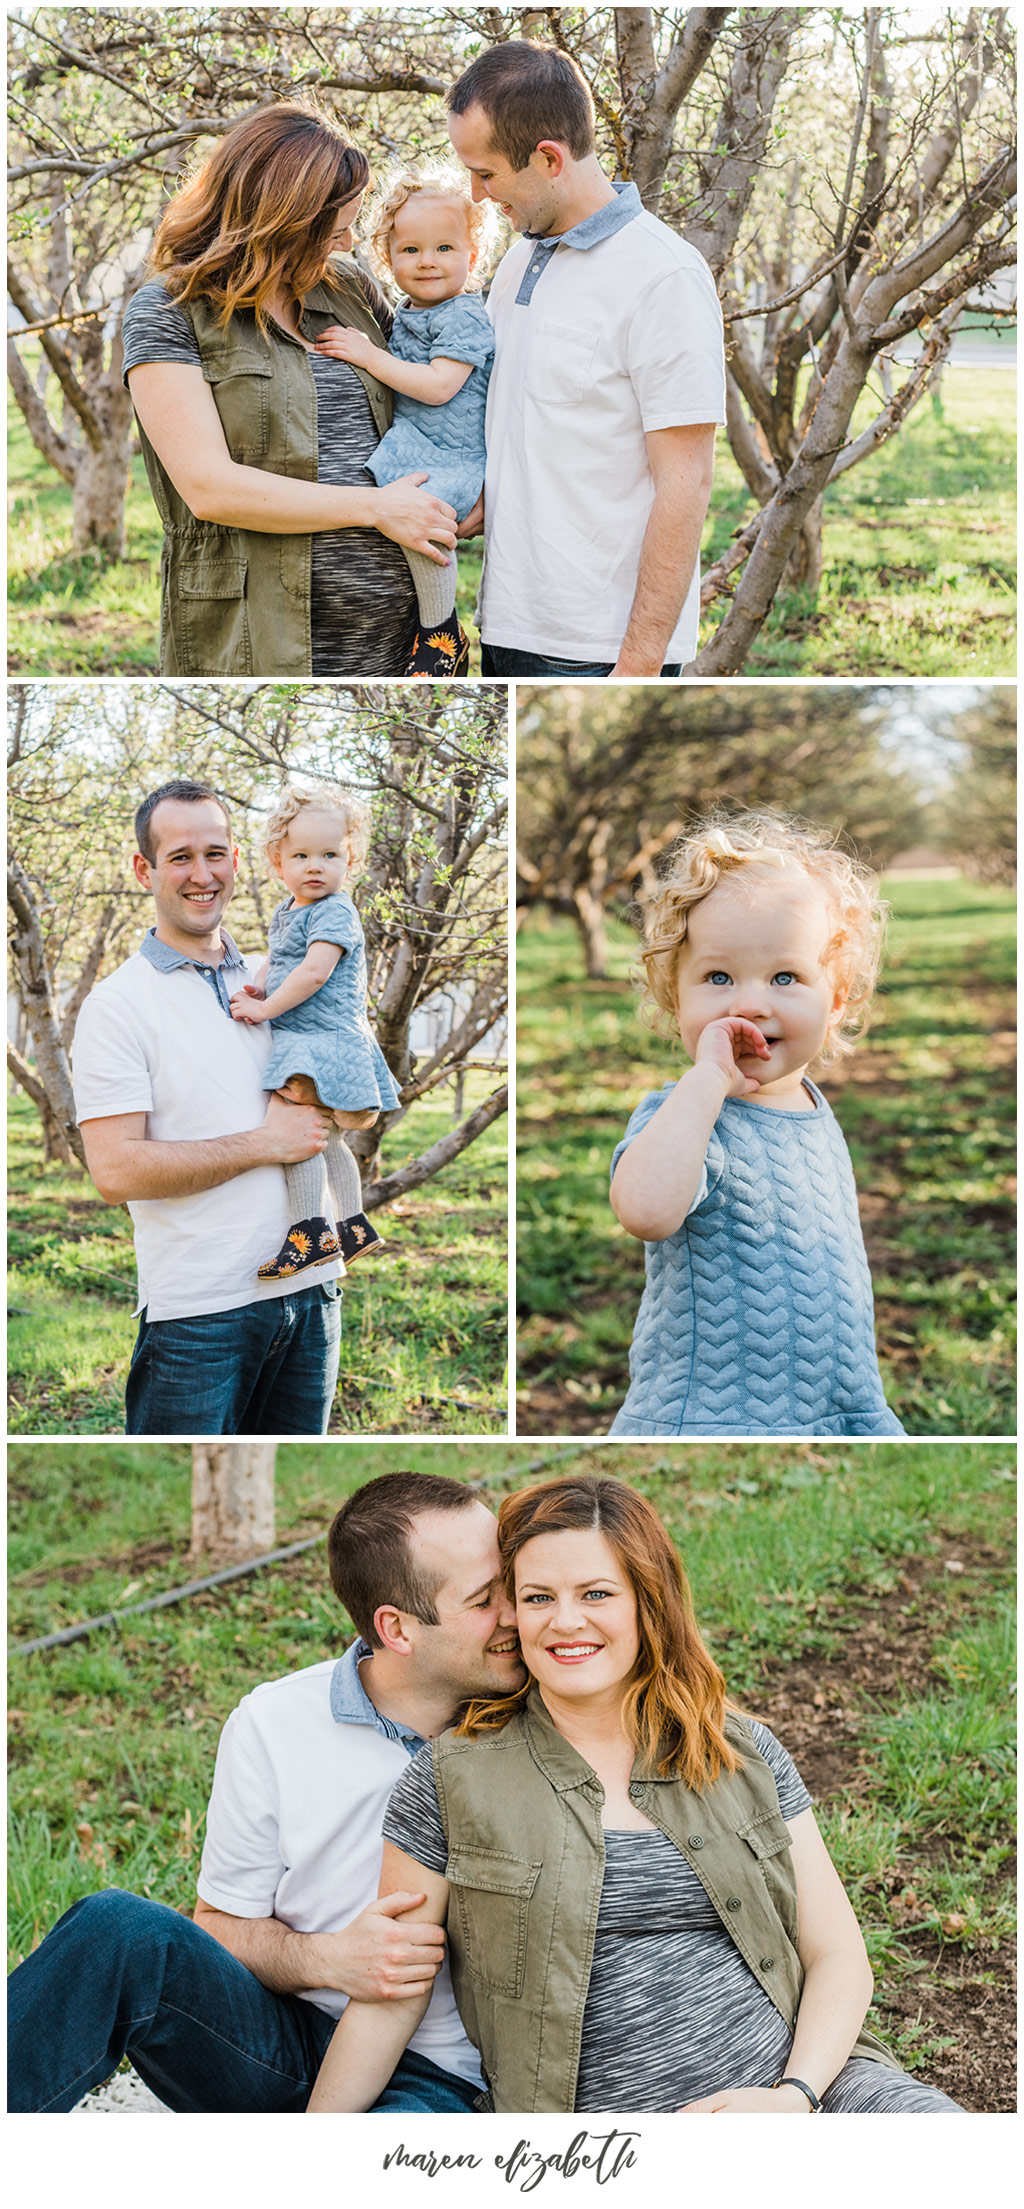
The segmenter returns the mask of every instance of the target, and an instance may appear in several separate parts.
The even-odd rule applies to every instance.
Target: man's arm
[[[712,486],[715,424],[697,424],[647,432],[645,442],[655,493],[642,544],[636,589],[625,636],[612,672],[613,678],[659,674],[699,559],[700,540]]]
[[[272,1095],[261,1127],[206,1140],[171,1142],[148,1139],[145,1112],[82,1119],[80,1126],[89,1173],[99,1194],[108,1204],[193,1195],[220,1185],[255,1167],[300,1163],[326,1148],[331,1122],[318,1108],[287,1103]]]
[[[446,1937],[442,1925],[407,1918],[427,1900],[423,1891],[394,1891],[385,1900],[375,1901],[339,1933],[297,1933],[276,1919],[238,1918],[197,1899],[194,1920],[273,1992],[289,1994],[329,1987],[361,2001],[400,2000],[433,1979],[443,1963]]]

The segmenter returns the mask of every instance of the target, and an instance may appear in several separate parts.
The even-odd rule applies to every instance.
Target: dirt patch
[[[927,1599],[949,1577],[968,1587],[972,1571],[1010,1571],[1010,1561],[1002,1550],[949,1537],[938,1569],[934,1559],[904,1558],[895,1588],[880,1597],[872,1590],[869,1610],[844,1628],[842,1654],[836,1657],[767,1664],[751,1707],[785,1742],[817,1802],[834,1795],[865,1799],[871,1784],[863,1762],[863,1701],[891,1702],[925,1694],[935,1686],[933,1655],[937,1634]],[[1003,2112],[1016,2110],[1016,1960],[1010,1948],[960,1947],[909,1921],[901,1934],[915,1967],[886,1988],[881,2017],[893,2038],[912,2026],[919,2041],[929,2044],[923,2075],[971,2112]],[[890,1913],[898,1919],[902,1899],[913,1909],[910,1863],[886,1882]],[[916,1864],[948,1851],[949,1839],[932,1849],[915,1843]]]
[[[560,1436],[564,1434],[606,1433],[613,1417],[613,1410],[593,1405],[570,1394],[562,1384],[550,1382],[532,1389],[528,1400],[520,1400],[515,1407],[516,1433],[522,1435]]]

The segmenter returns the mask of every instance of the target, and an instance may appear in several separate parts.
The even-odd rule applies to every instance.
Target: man
[[[377,2110],[470,2110],[482,2088],[478,2059],[455,2012],[441,1929],[403,1919],[424,1897],[410,1893],[376,1904],[384,1808],[409,1756],[442,1731],[468,1697],[512,1692],[524,1678],[513,1614],[501,1584],[493,1516],[462,1482],[401,1472],[372,1480],[341,1506],[328,1535],[331,1584],[361,1633],[344,1655],[255,1688],[229,1718],[220,1741],[193,1921],[135,1895],[111,1891],[78,1902],[10,1979],[9,2108],[67,2112],[127,2054],[147,2086],[176,2112],[303,2112],[337,2019],[350,1996],[376,2000],[411,1994],[436,1981],[430,2007]]]
[[[612,185],[596,160],[591,94],[575,64],[559,50],[515,40],[482,53],[449,92],[450,141],[472,177],[473,197],[494,199],[523,236],[497,269],[489,300],[497,351],[487,401],[486,559],[480,616],[484,675],[675,675],[695,653],[699,604],[698,550],[711,487],[715,425],[725,420],[722,321],[711,273],[699,253],[644,209],[634,184]],[[479,528],[478,515],[463,523],[461,535]]]
[[[154,900],[155,920],[137,952],[92,991],[79,1014],[73,1052],[76,1107],[91,1178],[109,1204],[127,1202],[135,1228],[140,1324],[125,1394],[128,1434],[319,1434],[326,1431],[337,1378],[340,1336],[339,1265],[335,1259],[305,1270],[299,1290],[286,1280],[258,1282],[257,1267],[284,1239],[289,1223],[284,1168],[324,1149],[330,1122],[318,1110],[266,1096],[262,1078],[272,1047],[270,1027],[234,1022],[229,999],[253,975],[220,922],[235,886],[238,859],[224,802],[207,785],[179,780],[164,784],[143,802],[136,815],[135,875]]]

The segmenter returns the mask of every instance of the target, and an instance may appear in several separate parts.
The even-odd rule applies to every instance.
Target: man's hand
[[[303,1162],[326,1148],[332,1125],[330,1114],[317,1106],[295,1104],[284,1099],[275,1092],[271,1097],[260,1133],[264,1154],[259,1163],[287,1165]]]
[[[646,433],[645,444],[655,493],[641,549],[636,589],[627,630],[610,677],[658,676],[698,563],[700,541],[712,484],[715,425],[688,425]]]
[[[446,1939],[445,1928],[419,1920],[403,1924],[404,1913],[419,1906],[425,1900],[424,1893],[397,1892],[373,1903],[338,1933],[305,1936],[310,1945],[310,1985],[331,1986],[358,2000],[369,2001],[408,1998],[429,1991],[444,1960]]]
[[[474,506],[463,520],[458,523],[456,534],[459,539],[470,538],[482,535],[484,531],[484,495],[482,491]]]

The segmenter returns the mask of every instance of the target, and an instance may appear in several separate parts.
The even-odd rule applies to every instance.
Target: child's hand
[[[262,1008],[262,1002],[265,998],[265,991],[252,985],[244,985],[242,989],[230,999],[231,1014],[234,1019],[249,1024],[258,1024],[267,1017]]]
[[[339,325],[330,325],[316,341],[314,349],[320,353],[349,363],[365,370],[373,370],[375,357],[380,350],[371,340],[357,330]]]
[[[756,1057],[770,1062],[771,1052],[761,1031],[751,1022],[732,1016],[725,1016],[708,1024],[698,1038],[694,1064],[712,1064],[719,1068],[727,1080],[726,1094],[739,1097],[755,1094],[760,1086],[759,1082],[741,1072],[738,1062],[740,1058]]]

